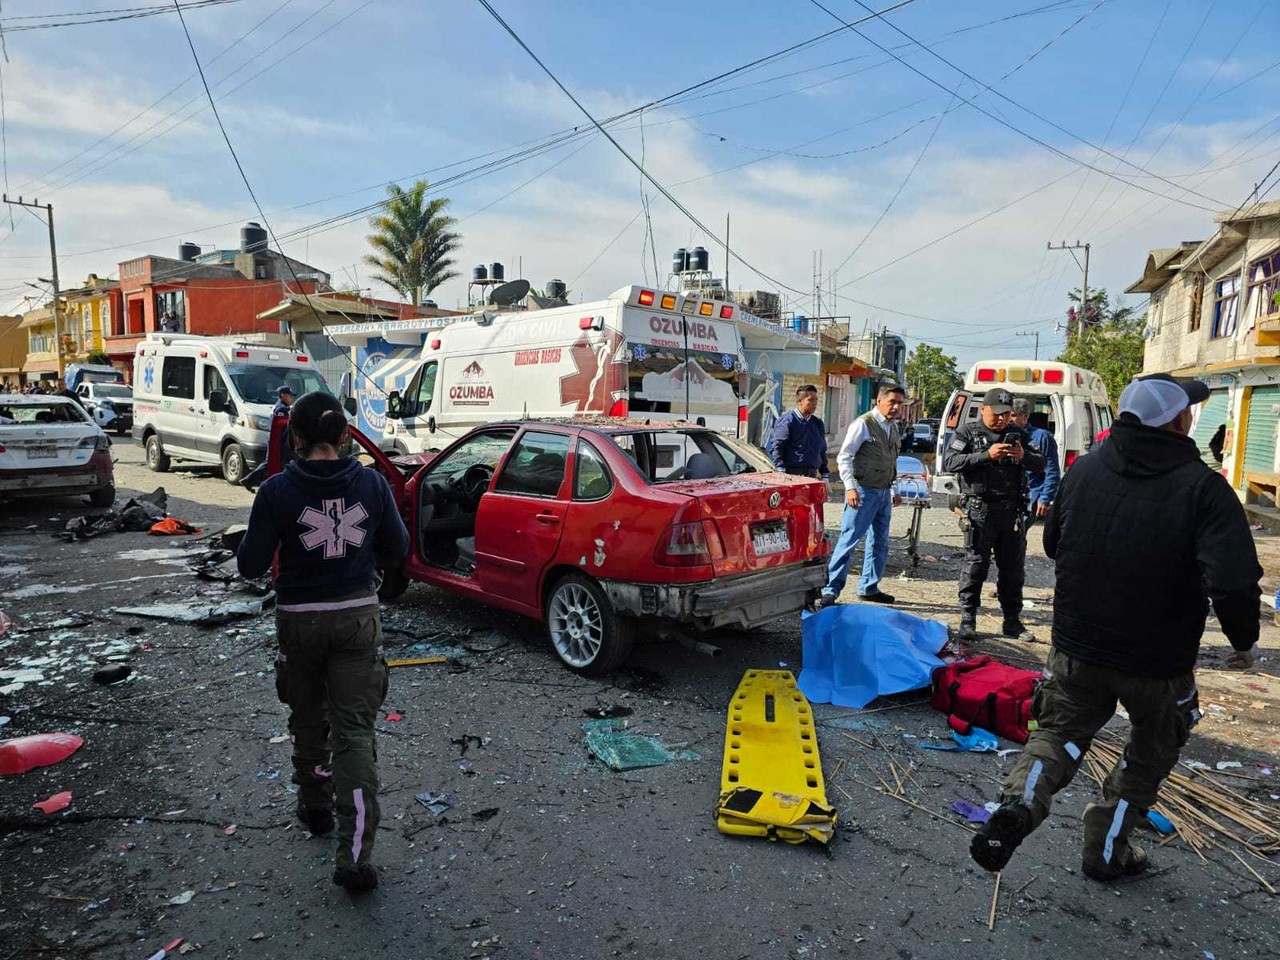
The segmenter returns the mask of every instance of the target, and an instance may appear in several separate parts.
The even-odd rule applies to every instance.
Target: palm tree
[[[451,229],[457,221],[443,213],[449,202],[446,198],[426,199],[428,182],[420,179],[407,191],[394,183],[388,185],[386,201],[381,213],[370,218],[369,225],[375,232],[366,237],[375,253],[365,255],[364,262],[378,271],[374,278],[393,288],[416,306],[439,285],[459,275],[452,268],[455,261],[449,256],[460,246],[461,236]]]

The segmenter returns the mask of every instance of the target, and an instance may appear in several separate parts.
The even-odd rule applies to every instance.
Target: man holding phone
[[[964,512],[960,523],[965,535],[965,558],[958,587],[962,613],[958,637],[964,641],[976,640],[976,618],[983,586],[994,555],[998,570],[997,591],[1003,615],[1002,635],[1023,640],[1034,640],[1022,622],[1025,545],[1026,474],[1039,472],[1045,469],[1045,458],[1030,441],[1029,435],[1012,421],[1013,397],[1008,390],[996,387],[985,393],[980,409],[981,419],[960,425],[946,449],[941,469],[960,478]]]

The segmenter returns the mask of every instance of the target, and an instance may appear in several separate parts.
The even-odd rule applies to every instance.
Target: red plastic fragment
[[[47,734],[41,734],[0,741],[0,776],[22,773],[38,767],[53,765],[63,761],[78,749],[84,742],[82,738],[72,734],[59,732]]]
[[[65,809],[71,804],[72,796],[72,791],[62,791],[51,796],[47,799],[33,804],[34,808],[42,810],[46,814],[52,814]]]

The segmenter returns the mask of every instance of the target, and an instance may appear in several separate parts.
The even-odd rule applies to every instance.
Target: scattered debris
[[[978,824],[987,822],[993,813],[985,807],[967,800],[957,800],[951,804],[950,809],[963,816],[969,823]]]
[[[447,658],[443,656],[433,656],[417,658],[388,660],[386,663],[387,667],[391,668],[428,665],[443,663],[447,662]]]
[[[999,742],[995,735],[979,727],[973,726],[969,734],[962,734],[954,730],[950,733],[955,744],[942,744],[922,743],[918,744],[922,749],[926,749],[951,752],[997,752],[999,748]]]
[[[456,738],[452,738],[450,742],[459,747],[460,752],[459,757],[465,756],[470,746],[474,745],[478,747],[485,746],[487,739],[474,735],[468,734],[464,734]]]
[[[1244,765],[1239,761],[1220,761],[1215,764],[1217,770],[1222,771],[1230,769],[1240,769]]]
[[[692,751],[679,749],[677,745],[665,746],[654,737],[626,732],[626,723],[624,719],[611,718],[585,721],[583,725],[588,750],[613,770],[620,771],[665,765],[675,760],[695,760],[700,758]]]
[[[182,535],[197,535],[201,533],[201,529],[195,527],[185,520],[172,517],[167,517],[152,524],[147,531],[149,535],[173,536]]]
[[[92,676],[92,681],[100,685],[110,685],[127,679],[132,674],[132,667],[127,664],[114,664],[98,669]]]
[[[169,905],[183,905],[187,904],[195,897],[195,890],[186,890],[181,893],[171,898],[167,901]]]
[[[386,714],[386,720],[390,722],[398,722],[403,720],[403,713],[392,711]]]
[[[289,742],[291,738],[289,734],[282,734],[280,735],[272,736],[268,742],[274,744]]]
[[[471,814],[473,819],[482,822],[490,820],[500,812],[500,808],[496,807],[479,809]]]
[[[1175,832],[1175,828],[1172,822],[1162,814],[1155,810],[1148,810],[1146,818],[1151,825],[1162,835],[1170,835]]]
[[[175,950],[181,947],[180,953],[186,953],[195,948],[185,943],[185,938],[181,937],[175,939],[146,959],[149,960],[164,960]]]
[[[73,734],[59,732],[46,734],[40,734],[0,741],[0,775],[8,775],[26,772],[34,768],[53,765],[63,761],[83,745],[83,739]]]
[[[1250,866],[1228,842],[1232,842],[1250,855],[1262,858],[1280,852],[1280,808],[1245,796],[1225,784],[1211,773],[1205,765],[1188,761],[1183,764],[1191,771],[1191,775],[1174,772],[1165,780],[1153,809],[1164,817],[1183,840],[1203,858],[1206,851],[1218,847],[1226,850],[1251,872],[1269,894],[1276,895],[1275,889]],[[1109,738],[1097,738],[1085,758],[1085,770],[1100,786],[1123,757],[1123,744]]]
[[[67,808],[71,804],[72,796],[72,791],[62,791],[51,796],[45,800],[33,804],[33,808],[38,809],[48,815],[58,812]]]
[[[584,708],[583,712],[586,716],[597,719],[618,718],[631,716],[634,712],[632,708],[608,702],[602,702],[593,707]]]
[[[196,603],[159,603],[146,606],[113,608],[113,612],[137,616],[183,623],[192,623],[204,627],[214,626],[234,620],[258,616],[269,606],[274,603],[274,593],[265,597],[248,601],[235,601],[218,604]]]
[[[451,808],[452,804],[444,794],[424,793],[415,794],[415,800],[426,808],[433,814],[438,816],[444,813]]]

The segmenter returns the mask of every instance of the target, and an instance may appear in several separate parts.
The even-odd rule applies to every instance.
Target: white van
[[[733,303],[692,293],[682,294],[630,285],[602,301],[525,311],[477,314],[450,322],[426,337],[419,366],[403,391],[388,394],[386,427],[380,445],[384,451],[411,454],[445,446],[479,424],[524,417],[559,417],[583,414],[683,419],[737,436],[745,417],[742,381],[746,368]]]
[[[1067,364],[1052,361],[988,360],[972,365],[961,389],[952,393],[938,432],[936,454],[939,466],[955,431],[960,425],[979,419],[982,396],[993,387],[1003,387],[1016,398],[1028,399],[1034,404],[1030,424],[1048,429],[1056,439],[1060,468],[1064,471],[1093,445],[1094,436],[1111,426],[1112,411],[1103,380],[1094,372]],[[960,489],[956,476],[939,472],[934,479],[933,492],[959,495]]]
[[[249,470],[266,459],[271,415],[279,387],[288,385],[297,397],[314,390],[329,390],[308,356],[292,349],[226,339],[175,333],[152,333],[135,348],[133,379],[134,397],[133,437],[145,446],[147,467],[156,472],[168,471],[171,458],[221,466],[226,482],[237,484]]]

